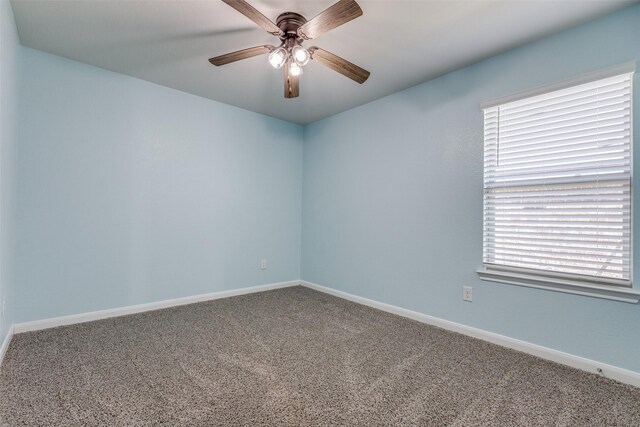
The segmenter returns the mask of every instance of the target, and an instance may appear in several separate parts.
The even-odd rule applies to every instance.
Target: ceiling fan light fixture
[[[278,69],[282,67],[285,63],[287,58],[287,50],[281,47],[274,50],[269,54],[268,61],[274,68]]]
[[[260,55],[268,55],[268,61],[276,69],[283,68],[284,74],[284,98],[295,98],[299,96],[299,76],[303,74],[303,67],[312,59],[325,66],[361,84],[367,80],[370,73],[366,70],[332,53],[315,46],[306,49],[302,47],[304,41],[315,39],[325,33],[363,15],[363,12],[356,0],[339,0],[316,16],[309,20],[298,13],[289,11],[280,14],[274,22],[261,13],[246,0],[221,0],[248,18],[270,34],[279,38],[281,43],[278,47],[270,44],[265,44],[236,51],[210,58],[209,61],[212,65],[219,66]]]
[[[296,63],[300,66],[302,66],[306,65],[309,61],[311,56],[308,50],[303,47],[299,45],[297,45],[292,48],[292,56],[295,62]]]
[[[289,64],[289,74],[292,76],[298,76],[302,74],[303,74],[303,72],[302,68],[297,62],[293,61],[292,60]]]

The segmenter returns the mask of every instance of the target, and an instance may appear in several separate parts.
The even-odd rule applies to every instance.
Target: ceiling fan
[[[316,46],[307,49],[301,46],[303,42],[317,37],[362,15],[363,12],[355,0],[340,0],[310,20],[297,13],[287,12],[280,14],[274,23],[244,0],[221,0],[253,21],[269,33],[280,38],[280,46],[262,45],[233,52],[208,59],[211,64],[218,66],[260,55],[269,54],[269,62],[275,69],[284,68],[284,98],[294,98],[299,96],[299,77],[302,73],[302,67],[311,60],[315,60],[333,70],[361,84],[365,82],[370,75],[368,71],[338,56]]]

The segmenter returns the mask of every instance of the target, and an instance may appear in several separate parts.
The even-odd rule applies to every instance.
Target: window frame
[[[556,91],[624,74],[632,74],[631,79],[630,141],[631,157],[630,180],[631,203],[630,210],[630,263],[629,280],[622,280],[592,276],[558,272],[495,264],[482,264],[482,268],[476,271],[481,280],[588,296],[632,303],[637,303],[640,299],[640,291],[634,288],[633,282],[634,268],[633,248],[634,232],[634,172],[633,151],[634,141],[634,80],[636,68],[635,61],[623,64],[528,90],[496,99],[492,101],[480,103],[481,110]],[[484,219],[485,211],[483,199],[483,252],[485,243]],[[483,171],[486,166],[483,159]]]

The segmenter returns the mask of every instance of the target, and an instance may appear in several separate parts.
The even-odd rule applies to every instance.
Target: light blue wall
[[[640,305],[479,281],[475,272],[482,264],[482,217],[483,119],[479,104],[484,101],[569,77],[640,58],[640,5],[507,53],[305,127],[304,140],[302,277],[306,280],[337,289],[640,372]],[[640,176],[640,131],[635,131],[635,177]],[[474,286],[474,302],[462,302],[462,285]],[[635,100],[640,103],[640,77],[635,77]],[[640,108],[635,108],[635,127],[640,130]],[[640,200],[639,181],[636,177],[634,200]],[[635,248],[640,247],[638,226],[634,235]],[[640,264],[636,255],[634,263],[636,273],[640,272]],[[639,209],[635,210],[635,222],[640,225]]]
[[[24,47],[22,49],[19,124],[20,142],[17,154],[17,284],[17,302],[14,307],[14,323],[300,278],[302,127]],[[260,259],[268,259],[268,269],[260,270]]]
[[[15,180],[15,151],[17,143],[17,115],[19,99],[18,94],[20,66],[20,48],[10,3],[6,0],[0,0],[0,301],[4,298],[6,302],[5,316],[0,319],[0,345],[4,340],[12,320],[11,313],[14,300],[14,285],[13,267],[15,240],[15,213],[16,203]]]

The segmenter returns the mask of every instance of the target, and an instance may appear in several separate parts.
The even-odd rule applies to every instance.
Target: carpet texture
[[[300,287],[294,287],[18,335],[14,336],[0,372],[0,421],[5,426],[460,426],[640,426],[640,390],[600,377]]]

